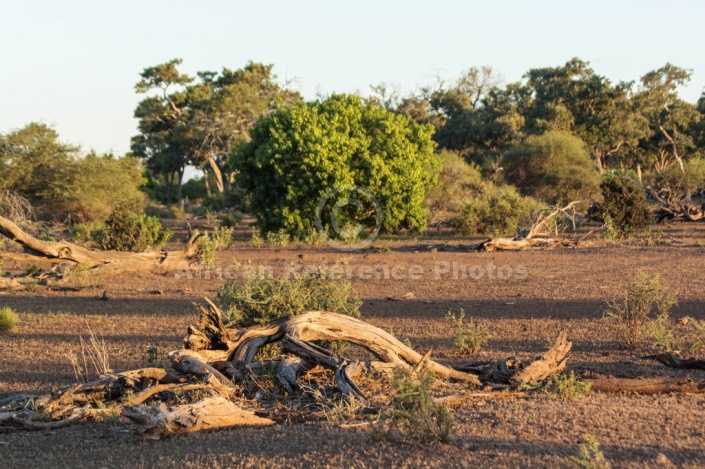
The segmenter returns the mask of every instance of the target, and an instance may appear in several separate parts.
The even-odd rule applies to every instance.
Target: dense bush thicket
[[[111,155],[98,155],[92,152],[82,157],[79,153],[79,148],[60,142],[57,132],[43,124],[31,123],[24,127],[0,136],[0,189],[12,191],[29,199],[42,217],[59,221],[78,221],[83,222],[103,219],[119,206],[140,210],[144,207],[145,197],[139,188],[144,184],[140,160],[126,156],[118,158]]]
[[[459,232],[468,235],[507,235],[514,234],[519,227],[530,227],[532,223],[532,215],[540,204],[530,197],[522,196],[512,185],[501,185],[487,184],[482,193],[474,198],[463,207],[460,217],[456,221],[455,225]]]
[[[568,133],[556,131],[551,131],[542,135],[529,137],[522,143],[514,147],[505,154],[502,161],[507,180],[518,187],[522,193],[551,204],[566,205],[573,201],[581,201],[585,208],[599,195],[599,187],[600,177],[584,143],[578,138]]]
[[[107,217],[103,226],[94,236],[102,250],[141,252],[151,248],[158,248],[166,244],[173,234],[169,229],[163,229],[158,218],[149,216],[142,212],[137,213],[125,208],[118,208]]]
[[[611,229],[615,230],[618,236],[622,237],[632,233],[636,230],[645,228],[651,223],[653,218],[649,208],[644,189],[635,181],[630,178],[613,176],[605,179],[600,186],[603,198],[602,202],[594,204],[588,211],[588,217],[597,221],[609,224]]]
[[[314,230],[315,211],[321,198],[331,190],[351,185],[361,186],[370,191],[380,202],[383,214],[383,231],[390,232],[400,229],[424,229],[426,222],[426,212],[423,203],[426,193],[433,185],[439,165],[438,157],[433,153],[432,126],[413,124],[407,117],[390,112],[379,106],[365,103],[357,96],[336,95],[323,101],[279,110],[260,120],[251,133],[252,141],[236,150],[231,164],[239,170],[238,183],[251,195],[250,208],[262,232],[276,232],[283,228],[294,237],[304,238]],[[369,218],[357,219],[361,211],[341,212],[342,226],[347,222],[358,224],[369,223]],[[331,219],[324,213],[324,219]]]
[[[478,166],[467,162],[457,153],[448,150],[444,150],[439,153],[441,166],[437,182],[429,191],[425,199],[425,203],[429,213],[429,218],[432,223],[442,222],[457,217],[467,203],[483,192],[487,182],[483,180],[482,175]]]
[[[344,278],[339,278],[323,270],[319,270],[296,277],[287,278],[264,275],[253,275],[240,282],[235,281],[224,284],[219,291],[217,298],[231,324],[242,327],[265,323],[281,318],[287,318],[309,311],[326,311],[356,317],[360,316],[359,309],[362,303],[349,281]]]

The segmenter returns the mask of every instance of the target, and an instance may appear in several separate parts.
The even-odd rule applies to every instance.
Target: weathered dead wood
[[[78,264],[92,267],[107,266],[124,271],[142,271],[158,266],[169,268],[179,268],[185,262],[190,263],[197,254],[197,246],[196,241],[200,234],[196,231],[188,240],[183,250],[179,251],[153,251],[140,253],[109,251],[93,251],[66,241],[51,242],[40,240],[22,230],[17,224],[6,218],[0,216],[0,234],[23,246],[26,254],[40,258],[51,260],[69,261]],[[4,253],[0,252],[0,258],[4,258]]]
[[[705,381],[695,382],[689,378],[659,378],[637,379],[613,378],[586,379],[585,381],[591,383],[591,389],[595,391],[609,393],[661,394],[666,393],[696,394],[705,393]]]
[[[231,396],[235,389],[230,380],[225,376],[213,367],[204,362],[197,353],[187,350],[180,350],[169,353],[169,358],[174,369],[186,375],[195,375],[211,386],[222,396],[226,397]]]
[[[220,310],[209,300],[209,310],[203,309],[198,327],[189,326],[188,335],[184,340],[186,348],[196,351],[206,360],[214,359],[231,361],[237,368],[242,369],[253,361],[254,357],[261,347],[267,343],[281,340],[286,336],[289,342],[338,341],[351,343],[366,349],[382,362],[405,367],[416,366],[423,358],[419,353],[408,347],[390,334],[381,329],[354,318],[322,311],[313,311],[267,324],[238,329],[225,329]],[[443,379],[452,379],[476,385],[481,385],[476,376],[462,372],[430,360],[428,365],[433,367],[436,377]],[[319,356],[315,359],[327,363],[328,368],[337,369],[338,363],[328,362]],[[204,354],[204,347],[217,347],[217,350],[209,350],[209,354]]]
[[[556,207],[552,209],[542,209],[538,214],[532,227],[528,230],[519,230],[513,238],[505,237],[497,237],[486,240],[473,247],[474,251],[488,252],[497,251],[516,251],[530,249],[550,249],[558,247],[570,247],[577,246],[580,242],[558,237],[558,231],[549,229],[549,222],[561,214],[573,222],[573,227],[575,230],[575,208],[580,201],[574,201],[564,207]],[[548,211],[548,214],[543,214]]]
[[[157,384],[147,388],[134,396],[128,403],[132,406],[139,405],[155,395],[163,392],[172,391],[176,392],[177,391],[183,392],[187,391],[204,390],[212,390],[211,386],[199,384]]]
[[[578,245],[577,241],[567,239],[547,238],[512,238],[500,237],[486,240],[475,246],[473,250],[482,252],[503,251],[515,251],[531,249],[551,249],[559,247],[574,247]]]
[[[535,381],[541,381],[558,372],[564,369],[567,361],[568,355],[572,347],[572,342],[567,339],[567,334],[564,330],[559,335],[551,349],[544,354],[540,359],[536,360],[512,376],[511,381],[519,383],[527,383]]]
[[[244,410],[227,399],[220,397],[211,397],[197,402],[193,404],[168,407],[164,404],[151,407],[141,406],[123,408],[122,415],[141,426],[141,433],[147,436],[170,435],[218,428],[238,426],[266,426],[275,424],[272,420],[256,416],[252,411]]]
[[[694,369],[705,370],[705,359],[687,358],[681,358],[680,353],[678,352],[669,352],[660,354],[645,356],[641,358],[658,361],[666,366],[677,369]]]
[[[686,197],[681,193],[679,194],[673,193],[668,189],[662,189],[658,192],[652,188],[648,187],[646,189],[647,195],[657,202],[660,206],[655,213],[656,221],[661,222],[665,220],[678,220],[694,222],[705,219],[705,203],[699,206],[694,204]]]

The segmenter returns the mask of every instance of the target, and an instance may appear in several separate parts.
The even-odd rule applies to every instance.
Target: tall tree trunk
[[[207,195],[207,197],[211,197],[212,195],[211,189],[209,181],[209,176],[207,171],[204,167],[203,171],[204,177],[204,182]]]
[[[177,196],[177,201],[181,202],[182,198],[182,191],[184,172],[185,172],[183,167],[179,170],[178,175]]]
[[[636,170],[638,178],[639,183],[641,184],[643,183],[642,178],[642,170],[641,165],[642,164],[638,163],[636,165]]]
[[[208,158],[208,162],[213,173],[216,179],[216,183],[217,189],[219,193],[225,193],[225,187],[222,172],[216,161],[214,157],[210,156]]]

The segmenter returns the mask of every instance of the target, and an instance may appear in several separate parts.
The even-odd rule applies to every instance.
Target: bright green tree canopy
[[[282,109],[259,121],[251,133],[252,141],[234,152],[232,166],[239,172],[238,182],[251,196],[251,209],[263,231],[275,231],[282,228],[301,238],[315,229],[315,211],[320,199],[330,190],[350,185],[362,186],[371,192],[380,202],[383,214],[383,230],[390,231],[401,229],[422,229],[427,222],[423,201],[426,193],[434,182],[439,163],[433,152],[432,126],[413,124],[409,118],[390,112],[379,106],[367,103],[354,96],[337,95],[320,102]]]

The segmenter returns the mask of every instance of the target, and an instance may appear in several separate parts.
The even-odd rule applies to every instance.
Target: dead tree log
[[[184,341],[186,348],[199,353],[205,361],[226,361],[232,363],[235,369],[242,371],[253,362],[254,357],[263,345],[280,340],[285,348],[304,359],[340,373],[342,389],[355,389],[343,383],[351,378],[344,370],[348,366],[345,362],[326,355],[324,351],[310,342],[317,341],[341,341],[357,345],[371,352],[380,362],[368,362],[366,368],[375,371],[389,371],[389,366],[414,367],[422,361],[423,356],[407,346],[385,331],[357,319],[328,312],[314,311],[266,324],[237,329],[228,329],[224,324],[221,311],[207,298],[209,309],[201,307],[201,319],[197,326],[189,326],[188,335]],[[475,376],[429,360],[426,366],[433,367],[436,376],[442,379],[451,379],[479,386],[480,380]],[[356,371],[363,368],[356,366]]]
[[[50,242],[41,240],[25,232],[15,223],[8,219],[0,216],[0,234],[23,246],[26,254],[36,259],[41,259],[49,261],[67,261],[79,265],[92,267],[107,266],[124,271],[141,271],[157,266],[174,269],[183,266],[184,262],[190,263],[196,258],[198,247],[195,241],[201,236],[196,230],[190,237],[182,251],[154,251],[139,253],[111,251],[93,251],[66,241]],[[0,259],[4,254],[0,252]]]
[[[660,354],[645,356],[643,359],[655,360],[669,367],[677,369],[694,369],[705,370],[705,360],[692,358],[682,358],[678,352],[669,352]]]
[[[693,394],[698,394],[705,393],[705,382],[695,382],[689,378],[659,378],[637,379],[611,378],[586,379],[591,385],[591,389],[595,391],[609,393],[661,394],[668,393]]]
[[[141,432],[148,436],[156,437],[160,435],[167,435],[236,426],[266,426],[275,424],[272,420],[256,416],[253,411],[245,410],[223,397],[210,397],[192,404],[169,407],[164,404],[148,407],[143,405],[123,408],[122,415],[141,426]]]
[[[489,252],[496,251],[515,251],[529,249],[549,249],[559,247],[569,247],[578,245],[577,241],[567,239],[558,237],[558,233],[556,229],[551,229],[549,223],[558,216],[562,215],[571,220],[575,230],[575,208],[579,201],[574,201],[564,207],[556,207],[549,213],[545,216],[546,209],[540,211],[536,216],[536,220],[529,230],[518,230],[514,238],[504,237],[490,238],[473,247],[473,251],[480,251]]]
[[[647,195],[659,204],[659,208],[655,212],[656,221],[660,223],[666,220],[678,220],[695,222],[705,219],[705,204],[699,205],[694,204],[683,194],[675,193],[666,188],[657,191],[647,186],[646,191]]]

